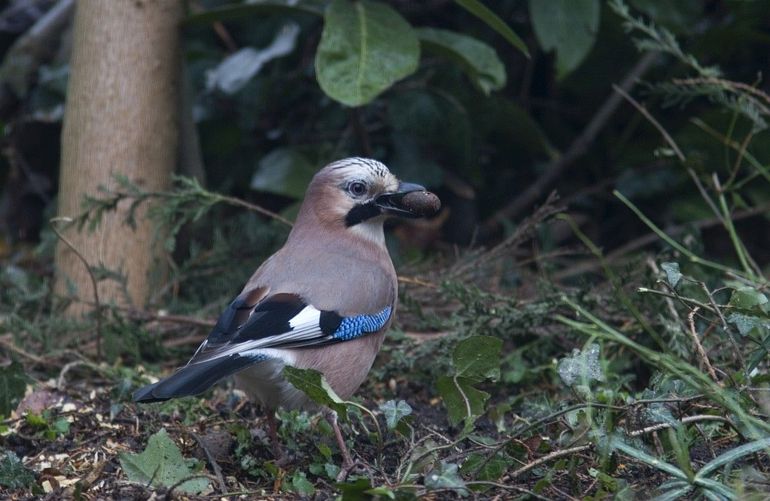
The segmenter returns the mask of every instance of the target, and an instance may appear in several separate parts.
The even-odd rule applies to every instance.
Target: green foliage
[[[15,453],[11,451],[7,451],[0,449],[0,486],[13,490],[27,488],[32,488],[35,492],[35,477],[32,471],[25,467]]]
[[[40,414],[29,412],[25,415],[25,421],[35,432],[35,434],[47,440],[52,441],[57,438],[68,434],[70,429],[70,423],[66,417],[60,417],[53,420],[50,410],[46,409]]]
[[[517,34],[503,21],[492,11],[488,8],[479,0],[455,0],[456,3],[481,20],[494,30],[504,37],[509,43],[523,53],[525,56],[530,57],[528,50],[525,44]]]
[[[349,106],[359,106],[369,102],[397,81],[416,71],[419,59],[419,42],[413,29],[395,10],[384,4],[368,0],[363,0],[353,3],[347,0],[333,0],[327,9],[324,18],[324,28],[316,56],[315,65],[318,82],[326,94],[338,101]]]
[[[307,158],[297,151],[288,149],[278,149],[270,152],[259,161],[259,165],[252,178],[250,187],[257,190],[285,196],[299,200],[303,198],[305,190],[317,169],[313,166]]]
[[[337,395],[320,372],[312,369],[300,369],[286,365],[283,370],[283,375],[293,386],[302,391],[312,400],[317,403],[325,406],[336,412],[344,420],[347,416],[347,408],[344,401]]]
[[[410,405],[403,400],[389,400],[379,406],[379,409],[383,414],[386,420],[387,428],[390,430],[394,430],[398,425],[402,419],[412,414],[412,409]]]
[[[170,487],[187,478],[193,477],[199,463],[194,460],[185,459],[177,446],[165,430],[161,429],[150,437],[144,451],[138,454],[126,453],[120,453],[119,458],[121,466],[128,477],[129,481],[165,487]],[[178,490],[192,494],[200,493],[208,486],[209,482],[207,478],[191,478],[176,486]]]
[[[452,356],[453,374],[439,377],[436,383],[437,388],[443,399],[448,412],[450,422],[454,425],[464,421],[464,432],[470,432],[476,419],[484,413],[489,394],[474,387],[486,380],[496,380],[500,377],[499,360],[502,343],[500,339],[487,336],[473,336],[458,343]]]
[[[600,18],[601,5],[599,0],[553,0],[546,2],[535,0],[529,0],[529,7],[533,29],[540,45],[547,52],[556,51],[556,72],[557,78],[562,79],[570,73],[580,65],[593,47],[598,33]]]
[[[417,32],[421,43],[428,50],[448,58],[457,63],[475,84],[488,96],[491,91],[500,89],[506,84],[506,75],[505,68],[494,49],[486,44],[466,35],[446,30],[431,28],[419,28]]]

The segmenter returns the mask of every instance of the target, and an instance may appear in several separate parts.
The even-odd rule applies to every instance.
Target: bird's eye
[[[348,189],[349,193],[355,196],[361,196],[365,194],[367,190],[366,185],[362,182],[357,181],[349,184]]]

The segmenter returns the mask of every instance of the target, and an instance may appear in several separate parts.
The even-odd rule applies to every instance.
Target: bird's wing
[[[284,293],[269,295],[263,288],[242,292],[221,315],[215,327],[187,364],[167,379],[139,390],[134,395],[134,400],[143,402],[163,400],[177,396],[192,395],[203,392],[219,380],[267,358],[265,349],[316,347],[346,341],[379,331],[387,324],[392,312],[392,305],[386,305],[378,313],[349,316],[342,316],[335,312],[319,310],[296,295]]]

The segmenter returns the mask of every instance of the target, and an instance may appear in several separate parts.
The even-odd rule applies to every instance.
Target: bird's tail
[[[147,403],[163,401],[173,398],[196,395],[205,391],[221,379],[234,374],[259,361],[261,359],[235,354],[227,356],[190,364],[177,370],[174,374],[156,383],[144,387],[133,393],[133,401],[140,403]]]

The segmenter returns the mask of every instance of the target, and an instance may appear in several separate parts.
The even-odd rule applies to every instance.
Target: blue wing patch
[[[360,315],[348,317],[343,317],[338,327],[334,332],[331,337],[336,340],[345,341],[357,338],[365,334],[372,333],[382,329],[387,322],[391,314],[392,309],[389,305],[379,313],[371,315]]]

